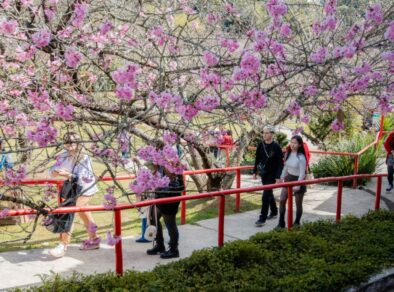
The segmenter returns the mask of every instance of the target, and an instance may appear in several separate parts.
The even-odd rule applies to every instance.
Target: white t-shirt
[[[285,162],[283,170],[281,175],[281,179],[284,179],[287,174],[293,175],[294,176],[298,176],[298,180],[300,181],[304,179],[306,174],[306,160],[305,156],[301,153],[297,154],[292,152],[290,152],[290,156],[288,158]]]
[[[55,165],[50,168],[49,171],[50,175],[55,170],[63,169],[68,171],[74,175],[78,177],[78,184],[82,186],[81,195],[86,196],[91,196],[95,194],[98,190],[98,189],[92,167],[91,158],[85,153],[82,158],[74,166],[73,159],[66,150],[57,157]]]

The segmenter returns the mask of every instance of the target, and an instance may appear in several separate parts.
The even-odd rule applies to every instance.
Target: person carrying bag
[[[62,187],[61,195],[66,199],[61,206],[87,206],[91,198],[98,190],[92,167],[91,159],[88,155],[83,153],[80,136],[73,132],[67,132],[63,138],[65,151],[57,158],[55,165],[50,168],[49,173],[52,177],[63,177],[67,179]],[[60,233],[60,243],[48,252],[55,257],[60,257],[64,256],[71,238],[73,224],[74,214],[60,214],[64,220],[55,219],[55,221],[63,223],[54,226],[52,231]],[[101,238],[96,235],[97,227],[90,212],[78,212],[79,216],[82,220],[87,231],[89,238],[83,241],[79,249],[83,250],[99,249]]]

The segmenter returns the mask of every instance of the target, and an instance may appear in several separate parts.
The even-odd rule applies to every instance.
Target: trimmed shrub
[[[143,273],[128,271],[122,278],[110,273],[90,276],[75,275],[68,279],[62,279],[57,276],[52,279],[44,279],[44,284],[40,287],[32,287],[29,291],[194,291],[339,291],[352,285],[356,285],[364,281],[372,274],[384,268],[394,266],[394,245],[392,241],[394,230],[394,212],[388,211],[367,213],[363,218],[346,217],[338,224],[331,221],[320,221],[307,224],[290,232],[284,230],[256,234],[248,240],[231,242],[220,248],[203,249],[195,252],[188,258],[162,266],[158,266],[151,272]]]

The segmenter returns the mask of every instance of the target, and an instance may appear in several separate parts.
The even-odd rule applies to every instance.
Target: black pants
[[[387,162],[386,160],[387,166],[387,170],[388,174],[387,178],[390,185],[393,186],[394,169],[394,164],[393,166],[394,159],[392,157],[388,157]]]
[[[170,239],[169,246],[171,250],[176,250],[178,247],[179,234],[178,229],[176,223],[176,214],[172,215],[164,214],[155,206],[154,205],[150,212],[151,214],[151,223],[152,225],[156,225],[157,229],[157,233],[156,238],[155,240],[158,245],[163,245],[164,247],[164,242],[163,231],[162,226],[160,222],[160,218],[163,217],[165,225],[167,229]],[[157,226],[156,223],[155,215],[157,212]],[[156,213],[155,211],[154,209],[156,209]]]
[[[268,190],[264,190],[262,196],[262,205],[261,209],[260,220],[265,221],[266,221],[269,209],[270,208],[272,214],[276,214],[279,212],[278,211],[272,189]],[[276,180],[274,179],[276,178],[268,177],[262,177],[262,183],[263,185],[274,184]]]

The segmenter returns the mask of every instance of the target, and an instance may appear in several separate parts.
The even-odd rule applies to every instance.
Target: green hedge
[[[68,279],[57,278],[45,280],[43,286],[29,289],[34,291],[196,291],[339,291],[352,285],[356,285],[366,280],[368,276],[394,264],[394,212],[381,211],[368,213],[362,218],[346,217],[338,224],[328,221],[320,221],[306,224],[302,227],[289,232],[285,230],[258,234],[245,241],[236,241],[226,244],[222,249],[214,248],[195,251],[191,257],[166,265],[157,267],[151,272],[126,272],[123,278],[110,274],[87,276],[75,275]]]

